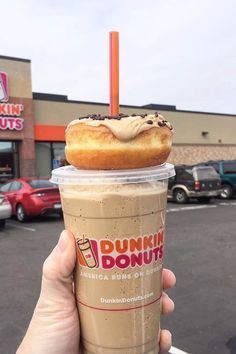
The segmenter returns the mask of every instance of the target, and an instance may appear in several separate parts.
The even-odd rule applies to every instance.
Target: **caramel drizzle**
[[[120,141],[128,141],[133,139],[139,134],[152,128],[159,128],[167,126],[171,130],[173,129],[171,125],[163,116],[156,112],[157,113],[151,114],[144,114],[140,115],[132,114],[131,116],[120,114],[117,116],[112,116],[90,115],[83,117],[73,121],[68,125],[67,129],[71,126],[80,123],[84,123],[91,126],[98,126],[102,125],[107,127]]]

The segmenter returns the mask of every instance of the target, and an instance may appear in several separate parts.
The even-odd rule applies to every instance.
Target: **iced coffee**
[[[127,168],[129,158],[134,152],[127,146],[126,152],[127,156],[123,158],[125,168],[114,168],[115,162],[120,166],[121,161],[116,161],[117,153],[117,147],[112,149],[105,161],[102,156],[105,151],[97,151],[103,169],[89,169],[67,166],[54,170],[52,180],[59,184],[65,224],[65,228],[73,232],[76,240],[77,254],[77,265],[75,273],[75,292],[81,324],[81,335],[84,354],[154,354],[158,353],[160,308],[160,301],[162,288],[161,281],[164,250],[165,228],[165,214],[167,194],[167,181],[174,173],[173,166],[166,163],[159,166],[150,166]],[[143,116],[138,119],[130,119],[135,123],[137,136],[148,131],[146,125],[150,125],[150,117]],[[170,130],[163,121],[160,126],[157,119],[153,119],[157,129],[165,127]],[[93,159],[89,150],[86,156],[90,164]],[[80,163],[84,163],[85,157],[81,149]],[[145,129],[140,132],[139,122],[145,125]],[[94,118],[90,120],[96,124],[92,128],[100,126]],[[106,167],[108,162],[113,166],[111,171]],[[90,150],[94,149],[94,144],[90,144]],[[105,128],[109,130],[110,121]],[[100,134],[108,131],[101,129]],[[117,130],[117,123],[120,119],[114,122]],[[128,122],[122,122],[121,127]],[[136,161],[131,161],[132,166]]]

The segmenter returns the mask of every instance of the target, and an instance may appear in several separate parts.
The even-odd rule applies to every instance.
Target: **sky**
[[[86,0],[6,0],[0,0],[0,22],[1,26],[0,55],[31,59],[33,92],[37,92],[67,95],[72,100],[109,103],[109,31],[118,31],[120,46],[120,104],[139,106],[152,103],[176,105],[177,109],[236,114],[236,27],[235,22],[236,0]]]

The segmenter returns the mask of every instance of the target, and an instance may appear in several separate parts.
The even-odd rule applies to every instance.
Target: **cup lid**
[[[53,183],[61,185],[84,185],[117,184],[140,183],[144,182],[157,181],[167,179],[175,175],[175,170],[173,164],[166,163],[161,165],[136,169],[114,170],[86,170],[78,169],[71,165],[62,167],[52,170],[52,175],[50,181]]]

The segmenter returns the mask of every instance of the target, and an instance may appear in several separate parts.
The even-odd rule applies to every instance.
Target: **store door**
[[[17,142],[5,141],[0,141],[0,184],[4,183],[5,182],[10,179],[19,177],[19,167],[18,148],[18,144]]]

